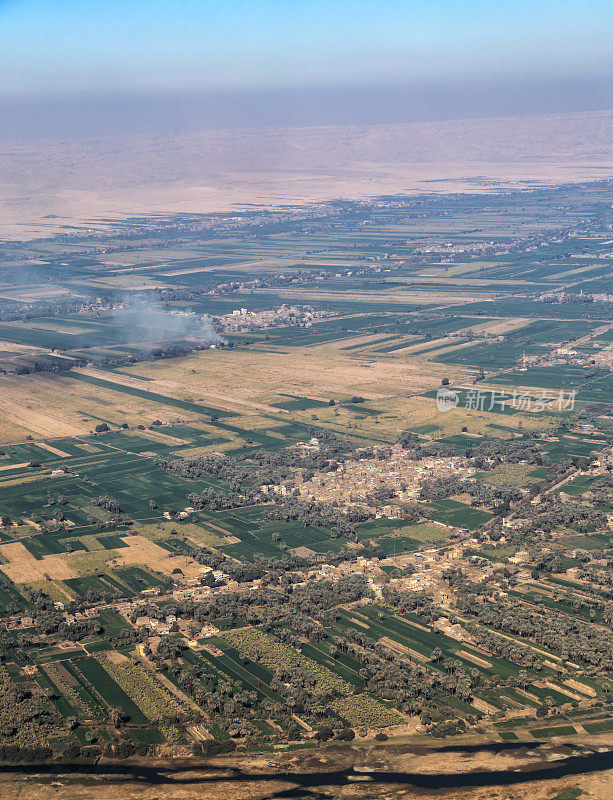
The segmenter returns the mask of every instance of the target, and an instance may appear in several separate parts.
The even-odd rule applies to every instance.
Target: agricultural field
[[[80,760],[203,756],[313,747],[323,742],[452,740],[484,743],[604,741],[611,732],[613,590],[610,577],[613,454],[610,421],[613,408],[609,185],[602,183],[507,192],[384,198],[374,201],[323,203],[310,210],[238,210],[230,216],[175,217],[140,220],[96,237],[68,231],[57,239],[0,245],[0,696],[20,725],[0,724],[0,747],[15,746],[26,760],[42,745]]]

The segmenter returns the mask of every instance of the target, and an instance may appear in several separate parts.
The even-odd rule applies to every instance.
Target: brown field
[[[378,642],[388,648],[404,654],[410,656],[412,659],[424,664],[430,661],[428,657],[411,648],[399,643],[388,637],[380,637]]]
[[[365,362],[363,358],[356,358],[329,344],[311,347],[293,347],[286,352],[210,351],[154,364],[142,363],[128,370],[138,375],[154,379],[146,385],[153,391],[207,401],[224,400],[226,404],[252,405],[253,409],[280,412],[254,400],[254,396],[290,394],[326,399],[333,393],[350,396],[357,391],[368,392],[372,398],[429,388],[443,372],[441,365],[433,365],[425,370],[421,367],[410,367],[400,361]],[[300,373],[295,370],[296,362],[301,364]],[[168,391],[171,385],[176,391]]]
[[[20,387],[21,380],[2,375],[0,389],[0,414],[2,418],[5,435],[4,441],[22,441],[25,437],[24,433],[54,437],[58,437],[83,434],[88,432],[88,427],[76,419],[69,419],[62,408],[60,403],[49,406],[41,399],[36,399],[36,392],[31,381],[26,382]],[[55,414],[40,410],[44,408],[56,408]],[[12,426],[14,434],[10,436]]]
[[[374,306],[378,305],[387,306],[392,303],[424,305],[432,303],[445,304],[478,302],[488,296],[486,292],[472,293],[468,290],[464,293],[449,291],[450,292],[433,291],[426,294],[424,292],[405,290],[407,291],[398,290],[396,287],[388,292],[380,291],[375,292],[359,291],[352,292],[352,300],[370,303]],[[347,300],[346,292],[322,289],[300,288],[284,289],[279,287],[275,292],[287,302],[291,301],[307,304],[314,302],[340,301]],[[254,293],[266,294],[266,290],[254,290]]]
[[[160,443],[168,445],[189,445],[191,442],[158,430],[150,430],[144,431],[134,430],[134,435],[142,438],[160,442]]]
[[[473,698],[472,704],[477,710],[482,712],[488,715],[495,714],[497,710],[496,707],[490,704],[481,698]]]
[[[568,696],[570,699],[580,701],[584,699],[584,695],[583,695],[578,692],[573,692],[569,690],[566,686],[557,684],[552,681],[544,681],[543,684],[545,687],[562,693]],[[556,665],[549,662],[549,666],[553,666],[555,668]]]
[[[169,576],[176,569],[180,569],[186,577],[196,577],[200,575],[201,565],[185,556],[170,556],[168,551],[141,535],[121,536],[123,541],[127,543],[128,547],[118,549],[113,560],[113,566],[125,566],[135,564],[143,565]]]
[[[464,650],[460,650],[457,654],[474,663],[479,666],[487,668],[491,668],[492,664],[484,659],[481,658],[470,652]]]
[[[46,450],[51,453],[60,457],[64,457],[69,458],[70,456],[69,454],[47,443],[43,442],[36,442],[36,445]]]
[[[18,425],[30,435],[50,437],[76,436],[89,434],[96,424],[96,418],[102,418],[118,425],[130,419],[134,424],[150,425],[156,418],[166,422],[172,422],[185,417],[185,413],[175,408],[97,387],[94,394],[91,386],[56,375],[46,374],[0,377],[0,415],[5,422]],[[23,441],[26,436],[22,436],[4,441]]]
[[[160,369],[155,370],[156,379],[148,384],[153,387],[155,383],[155,389],[151,389],[167,396],[176,397],[189,397],[195,392],[203,392],[205,400],[213,402],[220,401],[224,406],[231,405],[247,406],[254,410],[272,413],[281,413],[279,409],[232,395],[228,396],[226,392],[221,392],[209,386],[201,387],[199,383],[185,380],[183,381],[160,377]],[[126,374],[116,376],[111,373],[90,368],[74,370],[76,371],[112,382],[143,389],[142,381],[137,378],[132,379]],[[159,361],[156,366],[161,366]]]
[[[565,680],[564,683],[572,688],[577,690],[591,697],[595,697],[596,695],[594,688],[580,681],[570,678],[572,679]]]
[[[0,554],[6,559],[8,563],[0,565],[0,569],[15,583],[25,583],[46,578],[63,580],[67,578],[76,577],[77,573],[73,571],[63,557],[58,555],[49,555],[37,560],[20,542],[0,545]]]
[[[13,463],[2,466],[0,466],[0,471],[5,471],[14,469],[18,469],[27,467],[29,462],[24,462],[20,463]]]
[[[100,418],[118,425],[124,423],[149,425],[156,419],[169,423],[197,419],[197,413],[122,393],[120,385],[144,388],[137,376],[148,377],[146,389],[164,396],[206,404],[238,413],[234,423],[247,428],[275,429],[269,415],[274,414],[280,423],[293,418],[308,422],[315,412],[320,424],[340,433],[357,433],[388,441],[394,441],[400,429],[436,424],[440,436],[456,434],[467,424],[471,433],[486,433],[490,423],[500,423],[499,415],[457,408],[441,415],[432,400],[419,397],[419,393],[436,388],[444,377],[449,377],[455,385],[462,385],[468,373],[466,368],[430,362],[418,352],[424,345],[370,358],[366,352],[345,351],[345,341],[259,352],[238,349],[197,352],[181,358],[139,363],[126,369],[134,378],[91,369],[81,371],[117,384],[117,390],[92,386],[63,376],[44,374],[0,377],[0,415],[7,426],[17,426],[11,436],[9,427],[5,441],[24,441],[24,433],[49,436],[82,435],[88,433]],[[331,398],[344,401],[357,393],[368,398],[373,409],[380,411],[379,415],[360,416],[359,409],[336,407],[283,412],[271,405],[289,394],[326,401]],[[524,428],[541,427],[556,423],[537,414],[518,414],[504,421],[513,428],[521,421]],[[233,442],[213,447],[222,450],[234,447]],[[186,456],[207,450],[188,448]],[[166,436],[162,430],[152,435],[159,439]],[[61,457],[63,453],[55,448],[50,451]],[[173,445],[183,441],[173,437]],[[295,369],[296,363],[301,363],[301,371]]]

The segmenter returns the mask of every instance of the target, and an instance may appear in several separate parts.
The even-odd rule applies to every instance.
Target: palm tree
[[[116,707],[111,710],[110,714],[110,718],[113,725],[117,730],[120,726],[123,719],[123,711],[119,708]]]

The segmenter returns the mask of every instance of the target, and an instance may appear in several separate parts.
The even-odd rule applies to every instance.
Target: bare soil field
[[[21,462],[23,463],[19,463],[13,464],[15,463],[7,464],[9,465],[0,466],[0,471],[5,471],[27,467],[29,462]]]
[[[70,456],[69,454],[47,443],[43,442],[36,442],[36,445],[46,450],[51,453],[60,457],[64,457],[69,458]]]
[[[331,392],[350,396],[360,391],[372,398],[427,389],[437,385],[446,368],[437,364],[412,366],[393,360],[367,362],[348,355],[340,349],[344,342],[340,346],[326,345],[307,347],[293,347],[285,351],[259,353],[237,350],[209,351],[170,361],[159,361],[154,364],[143,363],[131,369],[134,373],[155,379],[146,388],[163,392],[164,385],[190,387],[190,397],[208,399],[226,398],[227,402],[247,405],[247,401],[257,409],[271,409],[267,404],[257,402],[251,398],[264,395],[292,394],[329,399]],[[301,363],[300,374],[295,371],[295,363]],[[175,392],[177,396],[184,395],[184,390]],[[209,394],[209,386],[214,388],[214,394]]]
[[[36,392],[28,393],[31,386],[30,382],[18,380],[13,381],[3,376],[1,380],[0,393],[0,416],[2,423],[0,431],[3,435],[2,442],[21,441],[27,434],[43,435],[51,437],[58,437],[85,434],[89,432],[88,426],[81,423],[75,419],[70,420],[65,417],[63,412],[50,413],[41,409],[49,407],[36,399]],[[51,408],[56,409],[62,404],[58,403]]]
[[[225,405],[234,405],[245,406],[258,411],[264,411],[270,413],[280,413],[279,408],[255,402],[219,391],[207,386],[202,387],[199,383],[188,379],[181,381],[159,377],[159,368],[154,371],[158,377],[149,384],[152,390],[168,396],[182,398],[190,396],[196,390],[203,395],[203,399],[213,401],[220,401]],[[92,368],[74,369],[74,371],[116,383],[142,389],[142,382],[137,378],[132,379],[123,371],[121,376]],[[155,367],[160,367],[158,362]]]
[[[200,575],[201,565],[184,556],[170,556],[167,550],[141,535],[120,537],[128,546],[117,550],[113,563],[118,566],[125,566],[135,564],[145,565],[156,571],[169,575],[176,569],[180,569],[186,577],[196,577]]]
[[[461,649],[458,653],[461,657],[465,658],[479,666],[487,668],[491,668],[492,666],[491,662],[488,662],[487,660],[480,658],[472,653]]]
[[[8,563],[0,565],[0,569],[15,583],[24,583],[39,579],[43,579],[47,576],[52,579],[64,579],[76,577],[76,574],[62,556],[50,555],[37,559],[19,542],[6,544],[0,546],[0,554],[6,559]]]
[[[93,394],[91,386],[49,373],[33,375],[13,376],[0,376],[0,417],[5,425],[19,427],[12,437],[9,426],[4,442],[21,441],[25,438],[23,431],[30,435],[50,437],[78,436],[90,433],[98,420],[104,419],[117,424],[125,422],[127,418],[149,426],[157,418],[167,423],[177,419],[177,409],[98,387]]]

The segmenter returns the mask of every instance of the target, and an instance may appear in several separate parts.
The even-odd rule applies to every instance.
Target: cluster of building
[[[320,471],[311,477],[297,475],[295,485],[302,499],[337,505],[345,514],[351,507],[374,513],[378,516],[393,517],[401,514],[402,507],[399,503],[418,499],[422,484],[428,480],[455,477],[465,478],[474,474],[474,468],[466,466],[464,457],[426,458],[417,461],[405,450],[399,447],[394,447],[385,459],[374,458],[343,462],[333,471]],[[288,487],[272,487],[272,491],[287,493]],[[386,506],[385,499],[394,500]],[[384,494],[389,496],[382,500]]]
[[[229,314],[214,318],[226,333],[246,332],[289,325],[296,327],[310,327],[314,321],[323,319],[328,316],[327,312],[314,309],[309,306],[283,305],[277,308],[258,311],[251,311],[243,307],[235,309]]]

